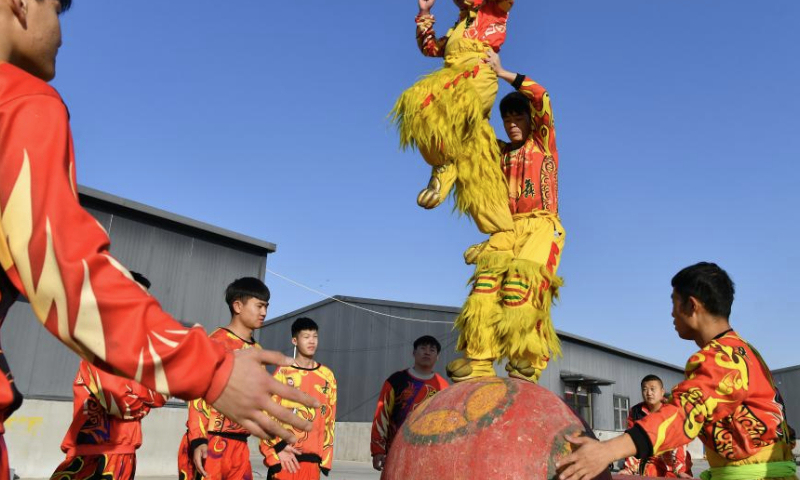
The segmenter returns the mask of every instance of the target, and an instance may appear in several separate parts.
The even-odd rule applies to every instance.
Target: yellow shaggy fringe
[[[510,215],[508,211],[508,185],[500,166],[501,154],[494,130],[486,120],[476,126],[475,134],[465,146],[465,153],[458,161],[457,187],[455,191],[456,205],[461,212],[469,212],[478,223],[479,217],[475,212],[500,212],[510,220]]]
[[[390,115],[398,130],[402,148],[418,148],[430,165],[439,166],[450,162],[463,156],[476,126],[486,120],[478,93],[468,78],[464,78],[463,74],[472,70],[480,61],[476,58],[473,66],[463,64],[438,70],[423,77],[403,93],[396,103]],[[458,78],[457,84],[452,84]]]
[[[558,299],[558,288],[563,285],[563,279],[550,273],[544,265],[526,260],[513,260],[507,272],[508,277],[519,275],[525,284],[530,285],[531,290],[531,299],[523,305],[516,307],[504,307],[502,319],[497,326],[497,332],[502,346],[501,355],[510,358],[528,358],[532,356],[553,358],[561,355],[560,343],[553,325],[550,314],[550,308],[554,299]],[[550,286],[540,296],[539,291],[541,285],[546,280]],[[542,327],[538,332],[536,326],[541,319]]]
[[[470,294],[453,326],[460,331],[456,349],[464,352],[467,357],[478,360],[497,359],[501,352],[500,339],[495,331],[497,324],[502,321],[503,310],[499,302],[499,297],[496,292],[491,294]],[[512,258],[510,252],[497,252],[481,256],[472,281],[474,282],[478,275],[488,274],[497,276],[499,284],[508,268]]]

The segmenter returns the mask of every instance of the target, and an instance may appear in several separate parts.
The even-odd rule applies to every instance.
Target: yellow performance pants
[[[557,215],[547,211],[535,211],[528,214],[514,215],[513,230],[495,233],[482,247],[473,279],[473,288],[456,322],[460,332],[458,347],[468,359],[483,360],[504,358],[530,360],[535,367],[543,370],[551,356],[560,354],[560,344],[550,317],[550,307],[563,281],[556,275],[565,241],[565,233]]]

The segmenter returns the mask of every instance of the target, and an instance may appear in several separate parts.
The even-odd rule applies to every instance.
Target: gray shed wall
[[[576,341],[562,335],[562,345],[563,357],[551,362],[540,378],[540,384],[563,398],[565,385],[561,378],[562,372],[575,373],[612,381],[612,385],[598,387],[597,393],[593,394],[593,428],[601,430],[615,430],[613,399],[614,395],[628,397],[630,407],[641,402],[641,379],[648,374],[655,374],[661,378],[667,392],[676,384],[683,380],[683,372],[679,370],[614,353]]]
[[[390,374],[413,365],[412,350],[413,341],[423,335],[433,335],[443,346],[435,371],[445,377],[445,365],[458,357],[455,353],[456,332],[452,331],[452,324],[436,324],[402,321],[377,315],[337,303],[326,303],[267,325],[261,332],[260,344],[267,349],[280,351],[292,356],[291,325],[296,318],[308,316],[319,324],[319,345],[316,358],[319,362],[331,368],[337,380],[338,391],[337,406],[337,422],[362,422],[371,421],[375,410],[378,395],[383,383]],[[456,316],[451,312],[355,303],[359,306],[395,316],[452,322]]]
[[[774,379],[780,391],[785,403],[786,409],[787,419],[790,425],[796,430],[800,429],[800,366],[777,370],[773,373]]]
[[[274,320],[262,330],[261,345],[265,348],[292,354],[290,326],[297,317],[308,316],[320,325],[320,339],[317,360],[331,368],[336,376],[339,394],[337,420],[344,422],[367,422],[372,420],[378,395],[383,382],[390,374],[414,364],[411,354],[413,340],[427,333],[437,338],[444,347],[435,370],[444,377],[447,363],[460,356],[454,351],[458,332],[452,331],[452,324],[431,324],[411,322],[382,316],[330,301],[324,301]],[[577,373],[614,381],[613,385],[601,387],[593,397],[594,429],[614,430],[613,395],[628,396],[631,406],[641,401],[640,386],[641,378],[650,373],[660,376],[668,389],[684,377],[681,369],[612,352],[562,335],[564,357],[552,362],[541,378],[540,384],[563,398],[564,384],[561,379],[561,372]],[[359,307],[401,317],[452,322],[457,315],[456,308],[406,304],[343,297]]]
[[[160,301],[163,309],[178,319],[185,319],[189,324],[200,323],[208,330],[228,321],[230,317],[224,298],[224,288],[234,279],[245,275],[264,279],[267,251],[234,240],[228,241],[220,236],[210,234],[103,201],[82,197],[82,204],[96,218],[109,234],[112,244],[111,252],[124,266],[142,273],[153,283],[150,293]],[[73,381],[79,362],[78,357],[46,331],[34,316],[27,302],[17,302],[11,310],[2,327],[2,345],[19,389],[24,395],[43,398],[71,398]]]

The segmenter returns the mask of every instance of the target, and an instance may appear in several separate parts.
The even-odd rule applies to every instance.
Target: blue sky
[[[82,184],[279,244],[267,267],[326,293],[459,306],[465,297],[471,269],[462,263],[462,250],[484,239],[469,220],[452,213],[452,203],[428,212],[415,206],[416,193],[426,184],[430,170],[414,152],[401,152],[387,115],[396,97],[421,74],[437,68],[441,61],[420,56],[414,43],[413,0],[354,0],[350,2],[90,2],[78,0],[63,18],[64,37],[55,83],[70,108],[78,163],[78,180]],[[688,0],[543,0],[519,1],[512,11],[507,41],[501,54],[505,68],[527,74],[549,88],[553,102],[560,156],[560,208],[568,237],[560,271],[567,281],[553,315],[557,328],[680,365],[697,347],[677,338],[672,328],[669,279],[682,267],[700,260],[715,261],[727,269],[738,286],[732,321],[737,330],[758,347],[773,369],[800,363],[797,346],[800,270],[797,186],[800,170],[798,29],[800,4],[794,0],[699,2]],[[272,293],[271,318],[318,300],[318,296],[268,275]],[[457,13],[450,1],[440,0],[434,8],[442,34]]]

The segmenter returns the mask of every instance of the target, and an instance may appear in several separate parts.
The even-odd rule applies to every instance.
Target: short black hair
[[[683,302],[688,301],[689,297],[693,297],[702,303],[704,307],[710,314],[728,319],[730,315],[735,292],[734,284],[727,272],[714,263],[701,262],[683,269],[672,278],[671,284],[675,291]]]
[[[657,381],[661,386],[663,390],[664,386],[664,385],[662,380],[657,376],[653,374],[649,374],[644,377],[641,381],[641,387],[644,387],[645,383],[653,381]]]
[[[135,281],[141,285],[146,289],[149,289],[151,286],[151,282],[142,274],[138,272],[133,271],[129,271],[134,280]]]
[[[255,298],[265,302],[269,302],[270,296],[270,292],[268,288],[260,279],[252,277],[243,277],[234,281],[226,287],[225,298],[226,302],[232,315],[234,314],[233,305],[235,301],[247,302],[248,298]]]
[[[438,354],[441,352],[441,345],[435,337],[429,335],[425,335],[420,337],[414,341],[413,346],[414,350],[421,346],[432,346],[436,348]]]
[[[521,93],[515,91],[505,96],[501,101],[499,106],[502,118],[510,114],[524,114],[531,115],[531,108],[529,99]]]
[[[300,332],[305,330],[314,331],[318,331],[319,329],[317,323],[311,319],[306,317],[300,317],[294,321],[291,327],[291,333],[293,338],[297,337]]]
[[[72,4],[72,0],[59,0],[61,10],[61,14],[65,12],[70,8]],[[37,1],[41,1],[43,0],[39,0]]]

